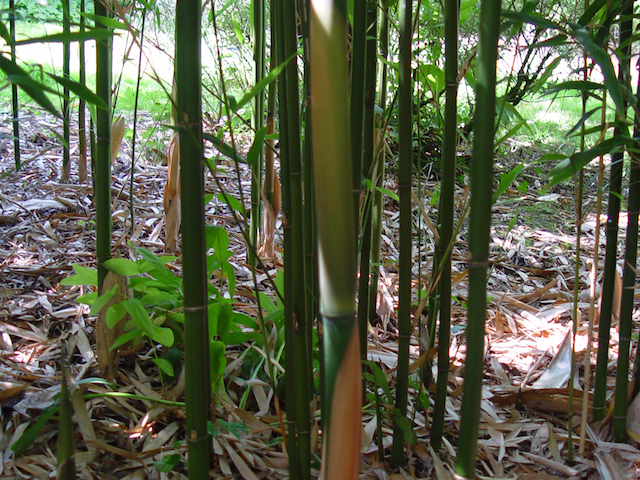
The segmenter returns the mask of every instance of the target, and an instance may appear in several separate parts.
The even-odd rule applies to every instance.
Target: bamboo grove
[[[182,309],[184,321],[186,432],[189,478],[207,478],[214,462],[209,427],[222,391],[226,332],[216,332],[210,316],[231,306],[207,283],[212,273],[207,255],[212,231],[204,224],[205,170],[215,178],[216,158],[205,158],[205,141],[251,174],[250,190],[227,191],[215,184],[233,212],[246,243],[246,259],[254,278],[268,270],[265,265],[273,257],[276,219],[282,206],[283,282],[271,278],[284,317],[282,353],[268,339],[273,323],[264,313],[266,300],[256,291],[258,318],[254,319],[256,338],[263,338],[266,378],[276,394],[291,479],[310,479],[317,460],[312,447],[313,422],[321,422],[323,479],[353,479],[359,476],[363,404],[372,392],[380,429],[383,421],[393,428],[393,444],[386,450],[379,439],[380,460],[402,467],[414,440],[409,397],[426,394],[431,446],[435,455],[442,451],[450,378],[452,250],[466,228],[468,283],[464,380],[457,438],[446,439],[455,446],[457,478],[475,479],[486,347],[487,279],[492,272],[489,248],[493,204],[507,188],[494,172],[497,139],[505,112],[515,110],[513,79],[496,78],[501,49],[524,32],[536,32],[530,48],[572,52],[582,63],[575,76],[555,83],[555,93],[578,92],[584,100],[582,118],[576,118],[574,131],[582,135],[581,148],[569,155],[553,155],[557,163],[545,180],[550,186],[567,181],[576,184],[578,240],[582,218],[582,168],[609,155],[607,189],[599,197],[607,206],[605,263],[598,322],[593,294],[587,319],[574,307],[574,329],[587,321],[597,337],[592,420],[600,425],[611,416],[614,441],[627,441],[626,410],[640,388],[633,323],[640,200],[638,154],[640,84],[633,85],[636,16],[632,0],[604,0],[564,5],[560,16],[542,3],[481,0],[474,32],[465,34],[475,45],[462,48],[461,13],[476,5],[468,1],[415,2],[410,0],[252,0],[251,5],[252,85],[239,102],[226,91],[224,57],[218,49],[217,65],[225,138],[203,131],[202,31],[213,30],[217,36],[227,3],[178,0],[175,5],[175,75],[166,90],[171,109],[180,182],[177,187],[181,221]],[[63,88],[60,114],[39,84],[17,63],[13,0],[2,35],[12,51],[0,55],[0,67],[12,83],[12,108],[16,170],[21,167],[18,86],[44,109],[63,118],[63,180],[69,181],[69,117],[79,99],[80,177],[87,175],[86,148],[90,143],[92,189],[95,196],[97,284],[100,294],[112,265],[111,202],[112,129],[115,124],[111,46],[114,27],[131,30],[143,42],[146,15],[154,10],[153,2],[142,2],[141,33],[129,18],[130,6],[99,2],[76,24],[70,21],[70,1],[63,0],[63,35],[38,41],[64,41],[64,73],[54,78]],[[376,382],[376,368],[367,355],[370,327],[377,317],[384,201],[391,194],[399,207],[397,255],[392,268],[397,274],[397,367],[392,373],[393,405]],[[429,132],[441,146],[437,216],[434,238],[426,239],[416,231],[422,197],[418,152],[420,89],[427,87],[442,129]],[[459,90],[462,81],[473,87],[472,131],[463,133],[472,146],[468,207],[456,208],[455,189],[461,140]],[[624,260],[615,393],[607,388],[616,270]],[[96,83],[87,89],[83,68],[77,81],[69,77],[69,43],[79,41],[82,67],[85,41],[96,43]],[[60,478],[74,478],[73,446],[60,442]],[[425,278],[414,266],[414,249],[434,245]],[[253,145],[245,157],[240,153],[236,140],[239,123],[250,129]],[[526,88],[540,91],[560,61],[543,63],[538,80]],[[624,253],[619,252],[618,222],[623,207],[629,219]],[[441,82],[430,81],[421,64],[429,54],[442,75]],[[417,337],[425,344],[417,371],[409,358],[410,346]],[[64,379],[59,435],[73,434],[62,403],[69,402]],[[91,106],[90,129],[85,133],[85,102]],[[424,29],[436,29],[440,35],[425,42]],[[225,260],[221,256],[218,268],[230,279]],[[586,129],[587,120],[601,117],[600,122]],[[575,450],[571,442],[566,455],[571,462]],[[147,335],[155,340],[159,330],[151,328]],[[585,433],[583,421],[580,431],[582,451]],[[285,374],[275,367],[281,360]]]

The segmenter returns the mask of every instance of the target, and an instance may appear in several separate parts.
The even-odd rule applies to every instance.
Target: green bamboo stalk
[[[581,230],[583,214],[584,169],[580,169],[577,185],[574,186],[576,220],[575,224],[576,232],[576,255],[574,273],[573,304],[572,313],[572,338],[571,343],[572,347],[571,356],[570,381],[568,387],[568,403],[567,407],[568,419],[568,436],[567,461],[571,464],[573,461],[573,415],[574,393],[574,383],[576,363],[575,353],[576,338],[581,317],[578,305],[580,288],[581,240]],[[586,146],[585,141],[585,126],[583,122],[580,132],[580,151],[584,151]],[[582,92],[582,99],[581,117],[585,116],[588,98],[586,92]],[[586,83],[589,77],[586,54],[583,58],[583,79]],[[585,8],[589,5],[585,1]]]
[[[480,407],[484,360],[484,343],[486,312],[486,278],[488,265],[493,176],[494,140],[495,130],[493,117],[490,113],[489,121],[475,121],[471,173],[471,208],[469,232],[469,248],[470,252],[469,273],[468,323],[466,328],[467,350],[466,354],[460,429],[456,465],[456,474],[465,479],[475,478],[476,450],[480,416]],[[479,21],[479,40],[477,57],[476,102],[474,118],[479,119],[488,112],[495,112],[495,97],[497,46],[500,29],[501,0],[482,0]]]
[[[292,239],[285,253],[285,276],[290,272],[292,284],[292,326],[294,330],[294,349],[295,363],[293,373],[293,382],[295,387],[296,429],[300,480],[310,480],[311,456],[311,429],[310,406],[311,395],[309,377],[311,359],[309,350],[311,330],[306,303],[307,296],[305,289],[304,229],[301,142],[300,136],[299,85],[297,57],[287,64],[284,72],[286,80],[286,113],[288,117],[288,155],[281,156],[282,167],[287,175],[288,195],[284,192],[283,199],[289,198],[288,204],[283,201],[283,212],[289,227],[288,232]],[[297,39],[298,33],[295,2],[285,0],[283,8],[285,30],[284,35],[283,51],[285,58],[290,58],[298,49]]]
[[[61,180],[68,181],[70,174],[70,105],[69,92],[68,88],[63,87],[63,166]],[[70,42],[66,40],[62,42],[63,50],[63,77],[68,80],[70,79]],[[63,28],[63,33],[68,36],[70,32],[70,11],[69,0],[62,0]]]
[[[193,479],[209,478],[210,460],[212,441],[207,429],[207,422],[211,417],[211,387],[207,309],[208,302],[204,213],[204,154],[202,134],[201,49],[201,2],[197,0],[176,0],[176,69],[177,111],[181,166],[182,217],[183,221],[182,252],[185,324],[186,424],[188,447],[188,465],[189,477]]]
[[[347,98],[348,78],[346,59],[346,1],[311,0],[310,21],[310,64],[312,132],[316,209],[319,247],[320,308],[324,329],[326,401],[323,405],[323,422],[324,428],[322,477],[328,479],[357,479],[360,468],[361,392],[362,387],[358,329],[355,316],[356,250],[356,223],[353,209],[351,151],[349,145],[349,118]]]
[[[311,335],[305,302],[304,243],[301,157],[298,79],[297,58],[293,58],[285,68],[278,84],[280,119],[280,133],[283,204],[285,247],[285,354],[287,375],[292,381],[287,382],[287,417],[289,425],[288,450],[290,461],[290,478],[308,479],[310,475],[310,395],[308,378],[309,358],[307,335]],[[277,43],[278,65],[297,52],[297,32],[295,2],[277,0],[276,9],[278,24]]]
[[[309,76],[310,52],[309,43],[310,39],[309,24],[309,2],[305,0],[298,0],[298,9],[300,13],[303,44],[304,77],[303,82],[305,105],[303,121],[304,125],[304,140],[302,148],[303,153],[302,160],[302,171],[304,203],[303,217],[304,243],[303,247],[305,284],[305,304],[307,311],[308,326],[306,338],[307,342],[308,368],[307,374],[310,394],[314,393],[313,350],[313,321],[318,318],[318,296],[317,231],[315,223],[312,142],[312,123],[309,106],[310,100],[310,81]]]
[[[85,183],[87,175],[87,146],[86,123],[86,103],[83,98],[79,98],[78,123],[78,141],[79,145],[78,176],[80,183]],[[86,87],[85,43],[84,40],[79,40],[79,83]],[[79,31],[84,33],[86,22],[84,15],[85,11],[85,0],[80,0],[80,14]]]
[[[409,347],[412,330],[411,311],[412,241],[411,189],[412,185],[412,85],[411,69],[412,35],[412,0],[402,0],[399,4],[399,55],[398,78],[398,119],[399,151],[398,184],[400,219],[399,234],[399,287],[398,328],[399,332],[398,347],[398,365],[397,369],[395,415],[406,417],[408,399]],[[392,463],[398,465],[405,462],[404,447],[405,442],[404,433],[396,421],[393,430]]]
[[[96,117],[96,138],[94,184],[94,191],[96,206],[96,248],[99,292],[101,289],[108,270],[102,265],[111,257],[111,204],[110,200],[111,172],[111,86],[112,64],[112,48],[111,37],[103,39],[96,40],[96,94],[106,103],[107,109],[97,108]],[[100,1],[94,1],[95,15],[109,17],[109,12],[105,4]],[[96,21],[96,29],[109,29],[100,22]]]
[[[372,209],[372,220],[371,271],[369,291],[369,303],[368,312],[370,321],[377,317],[377,301],[380,264],[380,255],[382,224],[382,216],[384,208],[383,197],[381,190],[385,173],[384,129],[378,124],[378,133],[375,139],[375,160],[374,175],[372,181],[375,187]],[[378,22],[380,26],[379,39],[380,54],[377,83],[378,89],[377,104],[383,112],[386,108],[387,84],[387,63],[389,48],[389,26],[388,7],[380,8]]]
[[[605,259],[600,316],[600,322],[598,334],[598,346],[593,403],[593,418],[595,422],[604,419],[606,408],[607,380],[611,321],[613,304],[617,256],[618,223],[621,203],[620,196],[623,171],[623,151],[618,151],[612,155],[609,181],[608,216],[606,227],[606,236]],[[629,21],[624,19],[629,15],[621,15],[620,28],[620,42],[621,60],[618,75],[620,83],[624,85],[628,84],[630,44],[630,32]],[[622,135],[627,132],[626,121],[626,102],[624,102],[624,111],[616,113],[616,126],[614,130],[614,136]],[[625,1],[632,5],[632,0]],[[623,10],[628,12],[628,7]]]
[[[367,9],[367,0],[353,0],[353,20],[351,40],[350,103],[350,119],[351,147],[353,175],[353,193],[354,211],[356,212],[355,221],[358,223],[360,203],[360,195],[362,188],[362,146],[364,111],[365,76],[361,73],[365,71]]]
[[[140,88],[142,77],[143,43],[144,45],[147,7],[143,2],[142,7],[142,17],[140,33],[138,44],[139,48],[138,68],[137,72],[136,89],[134,104],[133,124],[132,131],[131,154],[131,169],[129,187],[129,191],[130,201],[129,206],[131,234],[135,231],[135,211],[133,202],[134,196],[134,185],[137,138],[138,114],[138,109]]]
[[[450,336],[451,300],[451,256],[446,254],[453,239],[454,199],[457,142],[458,40],[458,0],[446,0],[444,6],[445,62],[445,92],[446,96],[442,156],[442,172],[439,215],[440,221],[438,248],[441,270],[439,285],[440,301],[440,314],[438,348],[438,370],[436,400],[431,431],[431,444],[436,452],[440,449],[444,423],[448,381]]]
[[[14,149],[14,158],[16,171],[21,168],[20,145],[19,109],[18,88],[17,83],[12,83],[11,87],[12,95],[12,117]],[[9,24],[12,43],[10,48],[12,61],[16,63],[16,51],[15,42],[16,38],[15,17],[15,0],[10,0],[9,3],[10,13]]]
[[[366,52],[364,70],[364,108],[362,144],[362,169],[361,174],[364,179],[372,180],[372,170],[374,155],[376,72],[377,48],[377,2],[370,0],[366,2]],[[369,290],[371,283],[371,265],[370,261],[372,240],[372,206],[374,191],[371,187],[365,194],[361,217],[360,268],[358,303],[358,316],[360,336],[360,350],[362,358],[366,360],[367,352],[367,330],[369,315]]]
[[[293,285],[291,273],[291,239],[290,228],[288,222],[283,224],[284,236],[284,250],[286,254],[284,260],[284,301],[285,347],[285,374],[287,379],[295,377],[295,352],[294,348],[295,336],[293,325]],[[290,198],[288,167],[286,163],[289,156],[289,135],[286,93],[287,84],[286,75],[281,74],[278,78],[277,89],[279,109],[279,126],[281,154],[282,201],[283,215],[288,211]],[[286,446],[289,463],[289,475],[292,480],[298,480],[299,476],[300,466],[298,451],[298,443],[295,435],[297,422],[296,393],[294,381],[286,381],[285,385],[287,436]],[[271,7],[272,19],[271,23],[275,36],[276,64],[281,64],[286,58],[284,51],[284,16],[282,0],[272,0]]]
[[[613,425],[614,441],[622,443],[627,441],[627,419],[629,372],[630,361],[629,356],[633,323],[635,282],[636,278],[638,238],[638,225],[640,206],[640,156],[638,152],[638,141],[630,151],[630,158],[629,191],[627,203],[628,222],[626,239],[620,319],[620,336],[616,377]],[[640,116],[636,110],[634,126],[634,139],[640,134]],[[640,100],[640,81],[639,80],[635,99]],[[622,14],[627,14],[631,18],[630,8]]]
[[[254,62],[254,84],[257,85],[263,78],[265,74],[265,0],[253,0],[252,21],[253,50]],[[259,229],[261,218],[261,205],[262,163],[260,160],[251,166],[251,211],[249,236],[251,243],[255,246],[259,245]],[[252,128],[256,132],[264,126],[264,106],[265,100],[264,91],[260,91],[253,99],[252,122]],[[248,258],[248,264],[255,266],[255,248],[250,248]],[[260,153],[258,158],[262,159],[262,146],[260,146]]]
[[[631,167],[629,181],[628,220],[623,281],[623,289],[621,303],[619,348],[616,379],[613,423],[614,441],[622,443],[627,441],[627,416],[629,372],[629,356],[632,330],[633,326],[632,319],[634,307],[634,289],[636,277],[638,237],[638,224],[640,205],[640,167],[638,153],[634,152],[631,159]]]

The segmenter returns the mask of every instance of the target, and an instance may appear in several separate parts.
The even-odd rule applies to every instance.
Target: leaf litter
[[[57,426],[54,415],[18,454],[12,449],[34,423],[50,414],[61,386],[60,355],[66,345],[75,428],[76,463],[80,478],[185,479],[184,378],[168,385],[162,383],[149,346],[120,358],[115,386],[97,378],[95,317],[76,298],[91,291],[86,287],[63,287],[58,282],[72,273],[71,263],[95,266],[95,234],[91,187],[78,184],[74,161],[70,183],[59,183],[61,152],[48,118],[30,111],[21,125],[29,141],[23,143],[24,168],[15,174],[9,140],[4,141],[0,166],[3,177],[0,207],[0,393],[2,419],[0,478],[48,478],[55,469]],[[503,198],[519,202],[513,229],[500,231],[514,216],[513,206],[500,200],[494,207],[486,333],[485,376],[478,447],[478,471],[482,478],[555,479],[588,478],[609,480],[640,478],[640,401],[633,402],[629,410],[630,444],[613,444],[608,425],[587,426],[586,450],[571,466],[566,462],[568,393],[575,236],[571,195],[560,185],[546,198],[508,190]],[[244,346],[227,347],[226,392],[216,405],[215,417],[225,422],[214,430],[214,478],[288,478],[286,450],[283,445],[277,395],[266,382],[240,380]],[[379,460],[376,412],[369,404],[363,414],[362,479],[453,478],[464,366],[467,283],[465,226],[452,252],[453,277],[451,366],[442,451],[436,454],[428,443],[431,409],[421,404],[414,382],[408,408],[418,442],[407,448],[407,465],[395,471]],[[142,160],[135,167],[133,198],[128,194],[130,168],[127,141],[112,168],[113,248],[123,258],[136,258],[132,246],[142,246],[157,254],[165,254],[163,194],[167,179],[167,167]],[[369,360],[378,365],[385,381],[393,388],[397,354],[396,309],[398,204],[387,197],[382,239],[382,259],[377,311],[380,319],[369,328]],[[238,288],[234,308],[255,318],[257,306],[243,238],[228,207],[214,197],[205,210],[208,224],[223,225],[229,233]],[[414,191],[414,222],[422,238],[421,246],[414,245],[414,294],[427,283],[434,246],[432,231],[436,210],[428,205],[428,193],[436,183],[427,179],[425,192]],[[576,340],[577,365],[582,366],[586,359],[590,259],[593,254],[595,223],[592,215],[583,226],[579,308],[582,313]],[[584,368],[579,367],[574,381],[573,441],[577,452],[583,398]],[[270,281],[281,267],[281,233],[276,233],[276,259],[266,263],[269,272],[257,272],[260,292],[274,296]],[[238,185],[233,164],[220,156],[218,181],[233,195]],[[531,225],[529,214],[538,215],[550,197],[556,210],[545,226]],[[413,372],[426,360],[420,357],[419,340],[414,336],[411,346]],[[382,445],[391,445],[392,427],[389,418],[382,418]],[[316,420],[313,435],[314,455],[320,456],[320,430]],[[616,358],[618,336],[615,323],[611,330],[612,360]],[[248,193],[251,175],[242,167],[241,187]],[[465,202],[466,189],[457,187],[458,207]],[[129,200],[135,211],[135,228],[131,228]],[[206,187],[207,193],[218,193],[210,177]],[[389,386],[377,385],[384,403]],[[239,408],[240,396],[248,395],[247,409]],[[394,191],[396,181],[390,176],[384,187]],[[614,378],[615,362],[610,363],[609,380]],[[7,120],[0,129],[10,137]],[[179,260],[170,267],[180,273]]]

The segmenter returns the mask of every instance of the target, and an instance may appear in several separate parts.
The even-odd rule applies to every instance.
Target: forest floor
[[[72,390],[79,478],[186,479],[184,409],[179,405],[163,405],[148,399],[182,400],[183,383],[164,385],[160,380],[151,345],[120,359],[116,391],[133,394],[129,397],[107,396],[112,387],[94,380],[98,375],[95,347],[95,317],[74,300],[88,288],[60,286],[61,279],[72,274],[72,263],[95,267],[95,226],[91,187],[77,183],[77,153],[72,150],[73,168],[70,182],[60,183],[61,150],[50,119],[33,112],[24,114],[22,155],[24,166],[18,173],[14,171],[9,115],[4,112],[2,126],[0,221],[0,400],[2,407],[0,447],[0,478],[49,478],[56,467],[57,422],[52,418],[17,456],[11,447],[53,404],[61,384],[60,366],[61,346],[66,346],[71,384],[83,383]],[[586,380],[592,385],[592,374],[585,378],[585,359],[595,366],[595,350],[588,342],[590,270],[593,261],[596,227],[595,209],[597,168],[589,167],[584,203],[590,211],[582,228],[578,292],[580,319],[576,341],[576,371],[573,422],[574,464],[567,464],[568,424],[568,384],[571,362],[570,336],[577,241],[573,190],[564,184],[542,193],[543,180],[537,172],[526,170],[493,208],[484,388],[478,450],[478,470],[484,478],[559,479],[575,478],[640,479],[640,451],[637,443],[613,444],[609,423],[587,426],[581,440],[582,398]],[[247,344],[227,348],[226,392],[216,408],[216,417],[229,423],[214,438],[215,465],[212,478],[288,478],[287,465],[272,387],[259,379],[247,383],[239,378]],[[467,286],[466,226],[464,222],[452,254],[454,280],[450,384],[443,449],[436,456],[428,443],[432,409],[422,407],[413,381],[409,408],[417,441],[407,448],[407,464],[398,469],[378,460],[375,409],[368,405],[363,415],[362,479],[452,478],[458,432],[464,359]],[[164,254],[163,192],[168,170],[156,161],[139,161],[135,168],[133,196],[129,196],[130,148],[126,144],[113,165],[113,246],[122,257],[135,259],[135,246],[142,246],[159,255]],[[381,319],[369,329],[369,358],[380,366],[393,389],[397,358],[397,331],[396,327],[398,204],[386,196],[378,315]],[[255,318],[256,307],[244,241],[229,209],[215,199],[206,206],[207,223],[224,226],[228,232],[238,286],[233,308]],[[422,188],[414,188],[423,205],[414,204],[415,235],[414,296],[427,281],[435,242],[423,215],[435,220],[437,209],[428,205],[437,181],[433,163],[424,169]],[[521,161],[529,162],[543,153],[533,146],[514,144],[495,161],[506,171]],[[238,183],[232,163],[220,159],[219,183],[234,194]],[[274,261],[266,262],[270,271],[258,273],[259,289],[274,296],[265,274],[274,275],[281,267],[281,248]],[[630,406],[629,430],[640,439],[640,404]],[[463,174],[456,189],[457,219],[468,201]],[[618,336],[616,325],[611,328],[610,381],[614,378]],[[425,360],[415,336],[411,346],[413,369]],[[385,449],[391,442],[391,424],[385,417],[382,432]],[[605,237],[600,228],[598,267],[602,271]],[[320,455],[318,430],[314,428],[313,455]],[[243,171],[240,185],[249,193],[249,176]],[[390,174],[384,187],[395,191],[395,180]],[[208,174],[206,192],[217,193]],[[170,267],[180,273],[180,253]],[[133,230],[128,208],[132,201],[135,214]],[[620,223],[622,240],[626,228],[624,215]]]

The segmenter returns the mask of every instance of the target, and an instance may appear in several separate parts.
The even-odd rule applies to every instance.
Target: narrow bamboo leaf
[[[528,23],[543,29],[549,28],[558,30],[562,32],[564,31],[563,27],[559,24],[548,19],[538,13],[521,11],[519,12],[502,11],[502,17],[523,23]]]
[[[174,370],[173,366],[169,360],[162,358],[155,358],[151,361],[156,364],[162,372],[171,377],[174,377]]]
[[[13,39],[11,35],[4,22],[0,21],[0,38],[1,36],[10,47],[13,43]]]
[[[95,300],[91,306],[90,315],[97,315],[104,305],[111,299],[118,289],[118,285],[116,284],[109,290]]]
[[[405,441],[411,445],[416,445],[417,441],[417,436],[415,432],[412,427],[411,423],[408,418],[404,415],[400,413],[399,409],[394,409],[391,416],[394,423],[397,426],[402,430],[404,437]]]
[[[174,468],[178,466],[181,460],[181,455],[176,453],[171,455],[164,455],[160,460],[152,462],[154,466],[159,472],[166,473],[171,472]]]
[[[113,258],[103,263],[106,269],[122,276],[128,276],[139,275],[141,272],[140,266],[137,263],[125,258]]]
[[[25,431],[19,439],[11,445],[11,448],[17,457],[24,454],[28,447],[31,446],[47,423],[52,416],[59,411],[59,403],[56,402],[41,413],[33,424],[25,430]]]
[[[31,78],[28,73],[11,60],[0,54],[0,68],[5,74],[10,82],[14,83],[21,87],[37,104],[53,115],[57,117],[61,116],[52,103],[44,92],[51,89]]]
[[[495,143],[496,148],[508,139],[514,136],[517,131],[525,125],[531,132],[531,130],[526,121],[527,120],[521,119],[517,124],[512,127],[499,139]]]
[[[124,318],[127,312],[126,308],[123,303],[119,303],[113,305],[109,307],[106,313],[105,319],[107,327],[110,329],[114,328],[117,323]]]
[[[154,268],[159,270],[164,268],[166,263],[172,260],[168,260],[169,259],[174,259],[176,258],[171,256],[161,257],[167,260],[165,261],[150,251],[139,246],[136,250],[148,264]],[[143,263],[141,267],[141,271],[146,272],[152,270],[146,270],[150,267]]]
[[[392,199],[396,201],[399,201],[399,198],[397,194],[391,190],[380,187],[376,187],[375,189],[388,196]]]
[[[75,263],[71,265],[75,269],[76,274],[65,278],[61,280],[60,284],[69,286],[73,285],[77,285],[81,286],[85,285],[89,285],[97,287],[97,271]]]
[[[589,128],[585,129],[585,136],[593,134],[598,134],[599,137],[602,132],[604,128],[609,129],[613,128],[613,126],[609,124],[604,125],[599,123],[599,124],[593,126]],[[576,133],[577,136],[580,133]]]
[[[154,326],[140,299],[133,298],[123,302],[126,309],[130,316],[149,338],[154,338]]]
[[[79,303],[85,304],[91,306],[98,298],[98,293],[99,292],[95,291],[88,294],[86,294],[77,298],[76,297],[76,302]]]
[[[107,17],[99,15],[85,13],[82,15],[87,18],[95,21],[100,23],[106,27],[117,29],[130,31],[125,24],[114,18]]]
[[[69,78],[65,78],[51,73],[46,74],[55,80],[64,87],[85,101],[96,105],[100,108],[106,109],[106,105],[102,99],[85,86]]]
[[[234,32],[240,44],[245,44],[246,42],[244,36],[244,35],[240,26],[233,16],[232,17],[232,22],[234,30]]]
[[[227,204],[231,208],[242,215],[244,218],[245,214],[245,211],[243,206],[239,200],[226,193],[221,193],[217,195],[217,196],[220,201]]]
[[[263,127],[256,132],[255,136],[254,141],[247,155],[246,162],[252,167],[256,166],[262,151],[262,145],[264,141],[267,129]]]
[[[240,313],[234,312],[234,317],[233,317],[236,324],[240,324],[248,327],[255,330],[258,330],[259,328],[256,322],[248,316]]]
[[[174,336],[173,332],[170,328],[154,326],[153,329],[153,335],[151,336],[152,340],[159,343],[164,346],[171,347],[174,342]]]
[[[603,48],[596,44],[590,34],[583,26],[576,24],[571,24],[572,32],[577,41],[581,44],[590,57],[599,65],[603,72],[605,86],[609,92],[618,110],[622,112],[624,109],[622,90],[619,82],[614,70],[610,55]]]
[[[549,161],[555,161],[567,159],[569,157],[565,154],[561,153],[548,153],[550,154],[545,154],[541,156],[536,160],[540,162]]]
[[[564,45],[567,43],[568,36],[565,34],[559,34],[543,41],[532,44],[529,48],[537,48],[552,47],[556,47]]]
[[[281,64],[272,69],[271,72],[260,81],[240,99],[235,106],[234,112],[243,107],[253,100],[253,98],[261,92],[265,87],[273,82],[292,59],[297,55],[302,54],[300,49],[296,54],[291,56]]]
[[[546,85],[547,81],[554,71],[555,69],[563,59],[560,55],[552,61],[546,68],[542,75],[538,79],[532,89],[532,95],[538,92]]]
[[[599,111],[600,111],[601,107],[597,107],[585,113],[584,114],[578,122],[572,128],[565,136],[565,138],[567,138],[582,127],[588,118],[589,118],[595,113]]]
[[[500,174],[500,183],[494,194],[492,201],[495,204],[497,200],[508,188],[513,182],[517,176],[524,168],[524,164],[521,163],[515,167],[509,172],[504,174]]]
[[[590,162],[594,158],[600,155],[608,154],[617,149],[625,144],[634,141],[630,137],[618,136],[604,141],[598,144],[586,151],[576,153],[569,158],[565,160],[551,170],[546,176],[550,178],[549,187],[557,184],[569,178]]]
[[[574,90],[583,91],[590,91],[602,89],[603,87],[602,85],[594,82],[586,81],[565,81],[567,82],[562,82],[549,87],[548,89],[545,89],[544,94],[551,94],[558,93],[564,91]]]
[[[231,159],[240,163],[247,163],[246,159],[239,155],[234,148],[223,141],[214,135],[205,133],[203,135],[203,139],[210,141],[221,154]]]
[[[130,331],[116,338],[116,339],[109,349],[109,351],[113,351],[125,344],[141,336],[143,332],[141,328],[137,328]]]
[[[16,41],[16,46],[38,43],[50,43],[73,42],[77,42],[95,39],[99,40],[113,36],[111,32],[103,29],[93,29],[91,30],[87,30],[83,32],[59,33],[37,37]]]
[[[585,11],[579,19],[578,24],[585,27],[593,20],[597,13],[601,11],[609,2],[609,0],[595,0],[589,4]]]
[[[210,346],[211,371],[212,379],[214,383],[218,383],[224,373],[224,370],[226,366],[226,346],[223,342],[216,340],[212,340]]]

